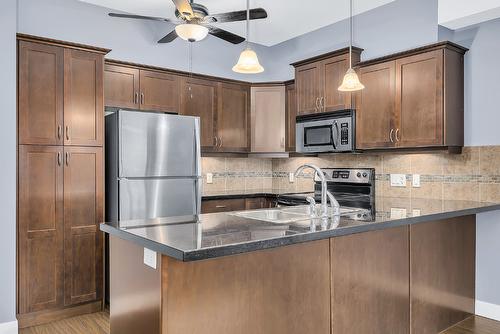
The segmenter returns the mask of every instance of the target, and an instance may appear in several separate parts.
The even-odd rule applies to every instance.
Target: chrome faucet
[[[304,164],[297,169],[295,173],[295,177],[297,177],[302,173],[304,169],[309,168],[315,170],[316,174],[317,174],[321,181],[321,218],[326,219],[329,217],[328,212],[328,199],[332,207],[332,215],[338,215],[340,212],[340,207],[338,202],[331,193],[327,191],[327,182],[326,178],[324,174],[320,168],[312,164]]]
[[[309,204],[309,214],[312,218],[316,217],[316,203],[314,197],[308,196],[307,195],[306,200]]]

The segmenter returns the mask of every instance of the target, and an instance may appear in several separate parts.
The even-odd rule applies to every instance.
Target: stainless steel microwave
[[[351,152],[355,150],[355,110],[349,109],[332,112],[296,116],[296,149],[297,153],[306,153]]]

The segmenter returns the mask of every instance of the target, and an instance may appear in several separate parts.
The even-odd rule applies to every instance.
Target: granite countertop
[[[279,189],[270,188],[268,189],[242,190],[228,190],[208,191],[204,191],[202,195],[202,199],[207,200],[227,199],[236,198],[241,198],[264,197],[276,197],[281,195],[303,193],[311,193],[309,192],[294,191]]]
[[[329,221],[326,227],[319,219],[312,222],[311,220],[286,224],[278,224],[239,217],[228,213],[201,214],[198,221],[194,216],[140,220],[101,224],[101,230],[105,232],[182,261],[194,261],[282,246],[303,242],[383,229],[480,213],[500,209],[500,204],[483,202],[427,199],[412,199],[381,197],[375,199],[375,218],[370,221],[355,220],[343,217],[334,222]]]

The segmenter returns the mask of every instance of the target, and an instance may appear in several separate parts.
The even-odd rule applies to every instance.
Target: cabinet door
[[[396,61],[396,88],[397,94],[396,103],[396,107],[398,118],[398,147],[405,147],[434,146],[443,144],[443,50],[438,50],[400,59]]]
[[[19,41],[19,63],[18,67],[19,85],[18,99],[19,103],[19,144],[30,144],[57,145],[63,143],[62,129],[63,125],[63,109],[64,57],[64,49],[60,47]]]
[[[20,145],[19,150],[19,183],[18,206],[19,210],[18,225],[18,300],[19,314],[49,309],[62,306],[63,302],[63,186],[62,146],[30,146]]]
[[[157,111],[175,113],[179,113],[180,107],[180,77],[170,74],[152,71],[140,70],[140,110],[146,110]]]
[[[298,106],[297,113],[300,114],[307,114],[319,112],[320,84],[320,77],[321,63],[315,63],[311,64],[305,65],[296,68],[295,81]]]
[[[216,131],[217,103],[217,82],[213,81],[191,78],[187,78],[183,80],[181,94],[182,98],[181,105],[181,114],[200,117],[201,129],[201,138],[200,138],[202,150],[209,151],[214,150],[217,144],[216,139],[217,132]]]
[[[393,147],[395,144],[395,128],[394,124],[395,112],[395,62],[390,62],[373,65],[361,68],[358,72],[360,77],[361,82],[365,85],[365,89],[358,93],[357,99],[356,116],[356,146],[358,149],[379,148]]]
[[[228,152],[247,152],[249,148],[249,87],[245,85],[222,83],[219,86],[219,101],[217,125],[220,150]]]
[[[103,220],[103,167],[102,148],[82,147],[65,147],[64,188],[64,246],[65,258],[64,305],[70,305],[95,300],[101,298],[102,292],[102,234],[99,230],[99,225]]]
[[[296,152],[296,138],[295,134],[296,130],[297,103],[295,84],[291,84],[286,86],[286,92],[285,99],[286,97],[285,114],[286,112],[285,121],[286,126],[285,128],[286,132],[285,136],[286,140],[286,152]]]
[[[251,87],[251,152],[266,153],[281,152],[285,151],[285,86],[278,86],[276,87]]]
[[[64,65],[65,69],[64,88],[64,116],[65,132],[64,145],[103,146],[104,118],[103,91],[103,56],[99,54],[76,50],[65,49]]]
[[[349,60],[348,55],[341,55],[343,56],[333,57],[322,62],[322,74],[323,92],[321,104],[322,106],[322,111],[333,111],[351,108],[351,93],[338,91],[338,87],[342,84],[343,79],[349,67]]]
[[[139,109],[139,70],[131,68],[107,64],[105,65],[104,80],[104,91],[105,105],[111,107],[119,107],[124,108]]]

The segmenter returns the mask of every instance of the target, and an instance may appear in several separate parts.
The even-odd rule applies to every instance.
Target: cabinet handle
[[[223,144],[222,138],[219,138],[219,148],[221,148]]]
[[[61,152],[58,152],[57,155],[57,160],[58,166],[61,166],[62,162],[62,159]]]
[[[317,97],[315,101],[315,111],[317,112],[319,108],[318,104],[319,102],[319,98]]]
[[[394,129],[391,129],[390,132],[390,139],[391,143],[394,143],[393,135],[394,131]]]
[[[57,127],[57,138],[60,140],[62,136],[62,127],[63,126],[59,125]]]
[[[139,102],[139,94],[140,93],[136,92],[134,94],[134,104],[138,104]]]
[[[397,142],[401,141],[400,140],[400,136],[399,135],[400,131],[399,127],[397,130],[396,128],[395,137]]]
[[[68,152],[65,153],[66,166],[69,166],[70,160],[70,153]]]
[[[70,140],[70,130],[69,126],[66,126],[65,129],[66,135],[66,139],[69,140]]]
[[[225,208],[227,207],[224,205],[216,205],[216,208],[220,209]]]
[[[323,97],[322,97],[320,99],[320,105],[321,111],[323,111],[324,113],[325,109],[324,102],[325,98]]]
[[[218,147],[218,138],[219,137],[215,136],[214,135],[215,147]]]
[[[283,136],[281,139],[281,143],[280,144],[281,148],[284,148],[285,144],[285,139]]]
[[[141,92],[140,97],[140,103],[141,105],[144,104],[144,93]]]

